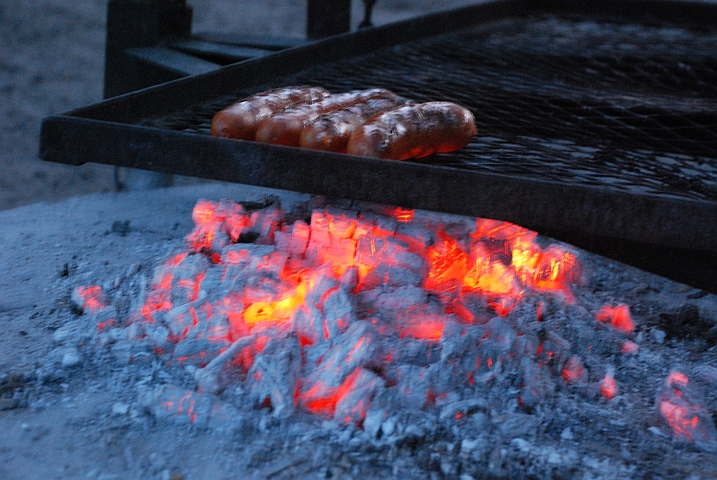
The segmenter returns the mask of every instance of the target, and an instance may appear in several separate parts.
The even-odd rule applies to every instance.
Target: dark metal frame
[[[191,35],[193,8],[187,5],[185,0],[110,0],[108,4],[105,60],[104,97],[108,98],[191,75],[210,72],[228,64],[270,55],[277,51],[305,44],[313,40],[349,32],[351,20],[351,0],[307,0],[307,40],[284,37],[252,36],[237,34],[205,34]],[[376,0],[363,0],[365,5],[365,17],[359,28],[371,27],[371,12]]]
[[[472,216],[503,219],[582,245],[621,244],[617,247],[646,245],[672,249],[670,255],[691,258],[698,252],[708,283],[717,283],[714,267],[717,256],[717,203],[620,192],[594,186],[575,186],[477,171],[467,171],[436,165],[379,160],[211,137],[137,125],[144,119],[162,116],[227,94],[227,84],[251,89],[317,64],[317,58],[324,62],[335,61],[413,39],[424,38],[493,19],[539,11],[561,11],[643,18],[647,12],[656,19],[676,19],[706,25],[717,24],[717,6],[658,1],[607,0],[600,2],[575,2],[571,0],[501,0],[378,28],[332,37],[204,74],[174,81],[43,120],[40,155],[44,160],[76,165],[93,162],[346,198],[350,198]]]

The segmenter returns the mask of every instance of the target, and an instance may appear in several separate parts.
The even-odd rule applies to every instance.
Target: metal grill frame
[[[43,119],[39,156],[44,160],[74,165],[92,162],[345,198],[510,221],[542,233],[570,238],[583,237],[615,239],[717,253],[717,203],[624,192],[595,186],[576,185],[426,164],[380,160],[226,139],[144,126],[141,121],[166,115],[224,96],[239,87],[249,92],[261,90],[277,79],[320,64],[342,60],[383,48],[513,16],[543,13],[581,13],[599,19],[606,16],[644,21],[651,19],[712,27],[717,24],[717,6],[684,2],[635,0],[575,2],[571,0],[500,0],[389,25],[337,36],[306,45],[118,97],[74,111]]]

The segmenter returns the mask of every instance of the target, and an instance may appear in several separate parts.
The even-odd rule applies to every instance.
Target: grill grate
[[[335,92],[379,85],[418,101],[447,100],[465,105],[475,113],[480,133],[466,149],[455,153],[429,157],[420,162],[559,182],[566,184],[592,185],[619,191],[698,200],[717,200],[717,34],[711,31],[679,27],[665,23],[634,23],[621,19],[597,21],[585,16],[540,14],[501,20],[379,50],[359,57],[319,65],[277,80],[272,86],[295,84],[316,84]],[[208,134],[212,115],[233,100],[251,92],[239,91],[229,96],[163,117],[146,120],[143,124],[167,129]]]

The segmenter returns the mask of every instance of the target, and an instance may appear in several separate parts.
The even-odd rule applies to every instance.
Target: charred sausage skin
[[[289,146],[299,146],[301,134],[305,128],[314,122],[323,114],[335,111],[374,99],[392,99],[398,97],[394,93],[384,89],[374,88],[376,89],[361,90],[331,95],[319,102],[289,109],[266,120],[259,127],[256,134],[256,140],[260,142]]]
[[[318,117],[316,121],[306,127],[301,134],[299,145],[304,148],[345,153],[350,136],[357,129],[376,114],[395,108],[406,103],[406,99],[398,96],[394,98],[386,98],[370,99],[365,102],[350,106],[334,112],[326,113]]]
[[[306,86],[291,86],[258,93],[233,104],[217,113],[213,118],[211,128],[211,134],[215,136],[254,141],[257,129],[260,124],[274,115],[295,106],[310,104],[320,101],[329,96],[329,92],[323,88]]]
[[[353,133],[347,147],[347,153],[355,155],[400,160],[423,157],[435,153],[444,153],[454,151],[466,146],[477,132],[474,116],[468,109],[450,102],[429,102],[420,104],[402,106],[392,110],[376,115]]]

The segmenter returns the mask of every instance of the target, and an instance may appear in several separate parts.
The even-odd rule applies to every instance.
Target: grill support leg
[[[141,62],[126,53],[127,49],[133,48],[158,46],[166,37],[191,35],[192,8],[186,5],[186,0],[111,0],[108,4],[104,84],[104,97],[109,98],[179,78],[179,75],[146,63]],[[171,186],[174,182],[174,175],[115,167],[115,190],[140,190]]]
[[[307,0],[307,39],[317,39],[351,31],[350,30],[351,18],[351,0]]]

